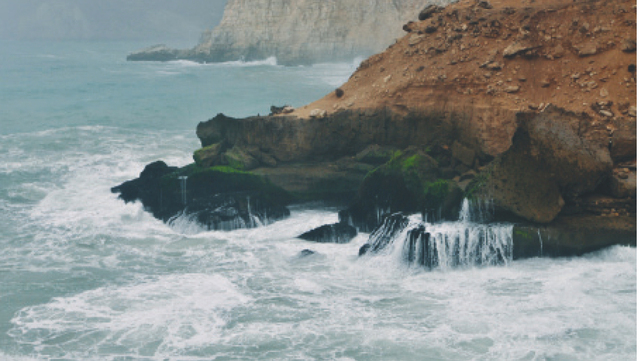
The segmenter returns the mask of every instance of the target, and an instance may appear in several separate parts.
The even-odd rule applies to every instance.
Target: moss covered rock
[[[359,189],[357,197],[350,207],[340,213],[341,221],[348,222],[363,231],[371,231],[382,221],[382,217],[386,214],[398,212],[421,212],[431,219],[455,219],[458,214],[459,207],[463,194],[455,182],[441,178],[438,162],[423,151],[412,147],[404,151],[396,151],[388,162],[372,171],[366,176]]]
[[[221,161],[222,143],[217,143],[199,149],[194,152],[193,158],[196,164],[200,167],[205,168],[212,167],[216,165],[219,165]]]
[[[227,166],[202,167],[197,164],[192,164],[182,168],[169,167],[163,162],[156,162],[147,166],[141,174],[140,178],[126,182],[112,189],[113,193],[120,193],[120,198],[126,202],[139,201],[157,218],[169,223],[184,219],[196,222],[208,229],[216,229],[228,230],[240,228],[250,228],[270,223],[288,216],[290,211],[285,206],[292,200],[288,193],[272,184],[264,177]]]

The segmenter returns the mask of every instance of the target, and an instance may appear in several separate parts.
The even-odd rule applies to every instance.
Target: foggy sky
[[[214,27],[220,20],[227,0],[0,0],[0,38],[7,39],[68,40],[66,39],[145,40],[167,43],[195,45],[199,39],[201,32]]]

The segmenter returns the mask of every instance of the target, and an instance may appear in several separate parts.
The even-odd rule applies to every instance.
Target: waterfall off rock
[[[471,202],[465,199],[462,205],[458,222],[429,223],[424,221],[418,216],[406,217],[399,213],[387,217],[382,225],[372,233],[368,243],[361,248],[360,255],[369,254],[385,254],[391,257],[396,257],[409,265],[423,266],[429,269],[445,269],[461,267],[508,264],[513,258],[513,224],[489,224],[480,222],[488,219],[488,212],[491,208],[489,202]]]
[[[182,201],[183,205],[187,206],[187,199],[186,190],[187,182],[186,184],[188,177],[186,176],[180,176],[178,179],[180,180],[181,196]]]

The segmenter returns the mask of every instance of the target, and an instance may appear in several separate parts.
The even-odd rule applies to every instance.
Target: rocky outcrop
[[[494,161],[486,172],[487,179],[479,195],[493,200],[495,206],[530,221],[538,223],[547,223],[555,219],[567,202],[575,203],[578,197],[594,191],[612,171],[613,164],[608,149],[606,129],[585,116],[579,116],[551,105],[541,114],[520,114],[518,129],[512,141],[512,147]]]
[[[303,64],[332,61],[351,60],[358,56],[366,56],[382,50],[403,34],[401,27],[404,22],[416,18],[423,7],[429,3],[448,4],[448,0],[405,0],[400,2],[391,0],[352,0],[348,1],[330,0],[296,0],[292,1],[278,0],[229,0],[225,9],[222,21],[215,29],[204,32],[198,45],[194,49],[182,51],[158,48],[144,49],[130,55],[128,60],[173,60],[170,55],[176,55],[176,58],[193,60],[201,62],[220,62],[241,60],[260,60],[275,56],[279,63],[284,65]]]
[[[411,265],[423,266],[429,269],[506,264],[513,260],[537,257],[565,257],[578,256],[607,247],[615,245],[637,246],[635,220],[627,217],[623,218],[589,216],[585,217],[562,217],[547,225],[539,226],[520,224],[513,226],[469,223],[463,221],[439,227],[413,221],[398,213],[384,217],[383,222],[372,233],[368,241],[360,248],[359,256],[374,256],[387,252],[392,245],[402,247],[402,260]]]
[[[636,133],[635,42],[635,5],[627,0],[576,2],[565,0],[538,0],[525,6],[514,0],[479,1],[464,0],[444,8],[428,8],[420,21],[404,24],[407,35],[383,52],[367,59],[340,89],[307,106],[269,116],[236,119],[220,115],[198,125],[197,133],[203,147],[193,155],[199,167],[229,167],[265,177],[299,199],[327,199],[330,195],[351,202],[340,214],[341,221],[377,235],[360,253],[375,253],[385,248],[392,234],[406,225],[404,213],[422,212],[428,220],[454,219],[462,197],[493,201],[493,217],[481,221],[508,220],[517,223],[512,249],[481,262],[503,262],[511,251],[514,258],[542,255],[557,256],[580,254],[613,244],[635,244],[636,194]],[[411,234],[405,253],[409,262],[427,265],[426,245],[444,241],[435,231],[417,228]],[[517,237],[538,232],[549,239],[539,249]],[[394,232],[374,230],[382,222]],[[607,23],[600,22],[603,12],[615,21]],[[478,230],[471,227],[457,238]],[[467,258],[450,262],[476,262]],[[478,256],[487,252],[477,249]]]
[[[614,245],[637,246],[636,231],[636,219],[632,217],[606,217],[591,215],[585,216],[570,216],[560,217],[547,225],[515,225],[513,232],[513,241],[514,245],[513,254],[514,259],[518,259],[534,257],[565,257],[578,256]]]
[[[112,188],[112,193],[119,193],[119,198],[127,202],[141,201],[146,211],[150,212],[157,218],[171,224],[178,224],[183,221],[196,223],[209,230],[229,230],[243,228],[252,228],[271,223],[289,216],[289,211],[285,206],[290,199],[287,193],[259,176],[226,167],[203,168],[193,165],[181,168],[167,166],[164,162],[160,161],[147,165],[138,178]]]
[[[337,223],[335,224],[325,225],[304,233],[297,238],[320,243],[337,243],[341,244],[350,242],[358,233],[355,228],[344,223]]]
[[[188,51],[175,49],[170,48],[163,44],[154,45],[132,53],[127,56],[127,60],[132,61],[171,61],[180,59],[188,56]]]

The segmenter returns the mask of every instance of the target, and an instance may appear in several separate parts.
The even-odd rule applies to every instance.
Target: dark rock
[[[125,58],[129,61],[170,61],[179,59],[181,52],[180,50],[172,49],[164,45],[155,45],[130,54]]]
[[[534,257],[563,257],[578,256],[614,245],[621,245],[636,246],[636,222],[635,217],[570,216],[569,216],[561,216],[550,224],[537,226],[529,225],[518,225],[514,227],[513,242],[513,260]]]
[[[294,111],[294,108],[289,105],[285,105],[280,107],[276,106],[271,106],[270,111],[271,111],[270,116],[281,114],[286,114],[290,113]]]
[[[488,1],[484,0],[481,0],[477,3],[480,8],[487,9],[492,9],[493,7]]]
[[[338,223],[330,225],[325,225],[305,233],[297,237],[305,240],[322,243],[347,243],[357,236],[357,230],[353,227],[344,223]]]
[[[285,206],[290,200],[289,195],[281,189],[274,186],[261,177],[247,172],[241,172],[228,167],[203,168],[193,164],[183,168],[169,167],[163,162],[156,162],[147,166],[138,178],[124,183],[111,189],[115,193],[120,193],[120,198],[127,202],[140,201],[146,210],[165,222],[173,224],[183,219],[196,222],[209,230],[229,230],[241,228],[251,228],[271,223],[289,216],[289,211]]]
[[[341,98],[344,94],[344,90],[340,88],[336,88],[338,89],[335,89],[335,94],[337,98]]]
[[[371,245],[367,243],[362,246],[361,247],[359,250],[359,257],[363,256],[363,255],[367,254],[371,247]]]
[[[456,173],[461,175],[467,172],[471,169],[470,167],[464,164],[458,164],[454,169]]]
[[[160,193],[160,179],[164,176],[177,171],[178,167],[169,167],[164,161],[157,161],[147,165],[141,173],[138,179],[125,182],[118,186],[111,189],[112,193],[120,193],[119,198],[128,203],[143,199],[147,200],[148,207],[152,208],[156,208],[160,206],[162,202],[160,198],[154,196]]]
[[[303,249],[305,250],[300,251],[298,255],[298,257],[303,258],[311,256],[316,254],[316,252],[308,249]]]
[[[402,232],[409,222],[408,218],[400,213],[396,213],[385,217],[384,216],[383,222],[375,229],[373,231],[367,243],[360,248],[359,253],[360,256],[370,253],[376,253],[387,247],[390,242],[401,232]]]
[[[429,25],[424,28],[424,33],[429,34],[435,33],[438,29],[439,28],[435,25]]]
[[[444,179],[451,179],[455,177],[456,175],[456,173],[454,169],[450,167],[445,167],[440,169],[441,173],[441,177]]]
[[[430,18],[435,14],[441,12],[444,8],[440,6],[433,4],[426,6],[419,14],[419,17],[418,17],[420,21],[423,21]]]
[[[355,200],[347,209],[339,213],[341,221],[346,222],[365,232],[370,231],[379,225],[384,215],[397,212],[421,212],[429,214],[430,219],[456,219],[462,194],[455,182],[440,178],[440,172],[438,168],[438,162],[420,150],[413,148],[397,154],[388,162],[372,171],[366,176],[361,185]]]

